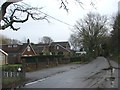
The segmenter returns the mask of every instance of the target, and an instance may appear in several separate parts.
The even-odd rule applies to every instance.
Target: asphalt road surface
[[[26,83],[24,88],[118,88],[118,69],[114,69],[113,68],[112,75],[110,70],[102,70],[102,69],[110,67],[107,61],[104,57],[98,57],[98,58],[88,64],[80,65],[79,64],[75,65],[67,65],[59,67],[51,68],[29,73],[27,73],[27,78],[31,78],[31,80],[30,81]],[[116,62],[112,61],[111,60],[112,66],[117,67],[118,67],[118,64]]]

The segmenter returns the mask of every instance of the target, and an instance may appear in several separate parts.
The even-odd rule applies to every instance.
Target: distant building
[[[22,63],[21,57],[24,56],[32,56],[36,55],[36,54],[30,43],[28,42],[29,43],[24,43],[20,45],[21,44],[12,44],[6,45],[2,45],[2,50],[4,50],[8,55],[8,62],[9,64]]]
[[[34,44],[33,47],[37,54],[40,55],[38,54],[45,55],[56,55],[60,54],[65,55],[65,56],[70,54],[71,50],[70,51],[70,46],[69,42],[53,42],[49,44]]]
[[[50,45],[49,49],[52,54],[60,55],[58,54],[62,55],[65,55],[66,56],[70,55],[71,49],[70,51],[70,46],[69,42],[52,42]]]
[[[34,49],[37,55],[44,55],[48,53],[49,53],[49,44],[38,43],[40,44],[35,44],[31,46],[34,48]]]

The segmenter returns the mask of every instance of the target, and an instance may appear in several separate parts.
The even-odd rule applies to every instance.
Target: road
[[[102,57],[98,57],[98,58],[88,64],[82,65],[76,64],[78,65],[68,65],[61,67],[51,68],[29,73],[27,73],[27,77],[32,79],[31,80],[31,81],[27,83],[26,83],[24,88],[99,88],[118,88],[118,69],[114,69],[113,71],[114,75],[113,73],[112,77],[116,77],[114,78],[110,78],[111,76],[111,74],[110,70],[101,70],[104,68],[108,68],[109,66],[109,65],[106,59]],[[112,61],[111,60],[112,66],[117,67],[118,67],[117,63],[116,63]]]

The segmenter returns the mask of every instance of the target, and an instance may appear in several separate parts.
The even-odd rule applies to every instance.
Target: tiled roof
[[[23,43],[22,45],[16,44],[3,45],[2,46],[2,50],[3,50],[7,53],[22,53],[28,45],[28,43]]]
[[[38,53],[43,52],[44,48],[49,46],[49,44],[35,44],[31,46],[34,48],[34,49],[36,53]]]
[[[51,45],[55,45],[58,44],[62,46],[65,46],[67,43],[69,46],[69,42],[65,41],[67,42],[52,42]]]
[[[55,50],[57,49],[53,48],[57,46],[55,45],[60,46],[61,50],[70,52],[70,47],[69,42],[53,42],[49,44],[45,44],[41,43],[32,45],[32,46],[37,54],[42,53],[46,50],[53,51],[51,50]]]

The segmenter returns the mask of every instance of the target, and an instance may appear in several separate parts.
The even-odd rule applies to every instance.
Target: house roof
[[[31,46],[34,48],[34,49],[36,53],[44,52],[42,51],[47,47],[49,47],[49,44],[45,44],[39,43],[41,44],[35,44]]]
[[[55,46],[59,46],[60,47],[64,50],[70,52],[69,48],[70,46],[69,42],[53,42],[49,44],[45,44],[41,43],[32,45],[33,49],[34,47],[35,52],[39,54],[40,53],[42,53],[45,49],[50,50],[50,51],[54,49],[53,47]],[[66,48],[67,45],[68,48]]]
[[[6,45],[2,45],[2,50],[3,50],[7,53],[22,53],[26,48],[29,44],[30,43],[23,43],[22,45],[18,44],[12,44]]]
[[[56,49],[54,48],[52,48],[57,46],[62,47],[60,48],[66,51],[70,52],[70,46],[69,42],[52,42],[50,45],[51,49],[50,47],[51,52],[53,49],[56,50]]]
[[[49,45],[53,45],[60,44],[58,45],[64,46],[69,45],[70,47],[69,42],[65,41],[67,42],[53,42]]]
[[[67,51],[70,52],[70,50],[59,44],[54,45],[57,46],[58,46],[62,48],[62,49]]]

